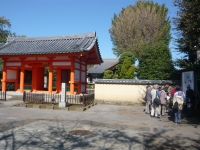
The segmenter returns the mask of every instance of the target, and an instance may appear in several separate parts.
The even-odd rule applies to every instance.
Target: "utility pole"
[[[200,38],[198,38],[197,49],[197,64],[200,59]]]
[[[200,97],[198,85],[197,82],[198,84],[198,78],[197,73],[195,70],[194,80],[195,78],[194,82],[195,80],[195,91],[194,89],[195,93],[195,98],[196,96],[195,103],[195,107],[194,110],[195,108],[195,113],[197,113],[199,108],[198,109],[199,105],[200,101]],[[197,50],[197,57],[196,64],[197,66],[198,67],[200,60],[200,38],[198,38],[197,47],[196,46]],[[197,68],[195,68],[197,69],[199,68]]]

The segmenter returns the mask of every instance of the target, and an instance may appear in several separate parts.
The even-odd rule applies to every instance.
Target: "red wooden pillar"
[[[2,81],[2,91],[6,91],[6,79],[7,73],[6,60],[8,59],[4,59],[4,64],[3,73],[3,77],[1,81]]]
[[[57,69],[56,76],[56,91],[58,94],[61,90],[61,69]]]
[[[49,75],[48,88],[48,93],[52,93],[53,79],[53,70],[52,61],[50,61],[49,66]]]
[[[19,74],[17,73],[19,73],[19,69],[16,69],[16,78],[15,87],[15,91],[19,90],[18,89],[18,78]]]
[[[81,93],[81,89],[82,77],[81,79],[82,73],[82,65],[81,58],[79,63],[80,65],[79,72],[80,70],[79,77],[78,89],[78,93]]]
[[[21,66],[20,79],[20,92],[24,92],[24,79],[25,69],[25,65],[23,61],[21,61]]]
[[[75,61],[73,57],[71,59],[71,66],[70,79],[69,84],[70,82],[70,94],[74,94],[74,71],[75,67],[74,64],[75,66]]]
[[[36,66],[33,65],[32,68],[33,66],[32,73],[32,91],[36,91],[36,86],[37,74],[37,70]]]

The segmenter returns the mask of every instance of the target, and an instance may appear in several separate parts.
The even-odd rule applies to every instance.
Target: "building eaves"
[[[96,33],[95,32],[91,32],[91,33],[82,34],[65,36],[47,37],[25,38],[27,37],[12,37],[7,39],[7,43],[0,47],[0,55],[17,55],[38,54],[63,54],[68,53],[85,52],[90,51],[93,46],[97,43]],[[99,57],[102,60],[99,49],[99,47],[97,47]]]
[[[103,63],[99,65],[94,65],[94,67],[88,69],[88,73],[95,74],[100,74],[104,72],[107,68],[111,66],[117,62],[118,62],[118,59],[112,58],[106,58],[108,59],[103,59]]]

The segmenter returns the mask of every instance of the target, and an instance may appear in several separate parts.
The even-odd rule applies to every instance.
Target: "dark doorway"
[[[62,69],[61,74],[61,83],[65,83],[69,84],[70,78],[70,70],[66,69]]]

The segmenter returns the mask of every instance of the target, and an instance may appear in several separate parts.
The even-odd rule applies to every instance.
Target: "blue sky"
[[[134,5],[137,0],[0,0],[0,16],[4,16],[5,18],[10,20],[11,24],[12,24],[11,29],[12,32],[16,32],[17,35],[26,35],[27,37],[50,36],[60,36],[74,34],[86,33],[96,31],[99,43],[100,53],[101,51],[102,58],[117,58],[113,53],[112,48],[113,46],[110,37],[109,31],[108,31],[111,26],[111,21],[115,12],[117,15],[121,10],[129,5]],[[160,4],[164,3],[169,10],[169,17],[171,18],[176,15],[176,9],[173,5],[173,0],[154,0],[154,2],[158,2]],[[170,47],[172,54],[173,59],[178,58],[176,53],[174,51],[174,43],[172,39]]]

